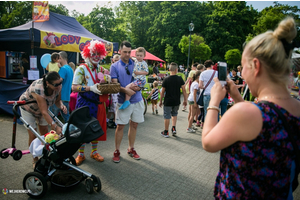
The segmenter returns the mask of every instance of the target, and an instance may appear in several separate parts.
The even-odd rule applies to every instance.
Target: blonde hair
[[[205,69],[205,66],[202,64],[198,64],[197,66],[197,70],[200,70]]]
[[[140,52],[144,54],[145,57],[146,55],[146,51],[144,47],[139,47],[137,48],[135,53]]]
[[[157,87],[158,86],[158,82],[156,81],[153,82],[153,87]]]
[[[75,64],[73,62],[69,62],[69,66],[73,69],[73,72],[75,72],[76,68]]]
[[[115,62],[115,59],[120,58],[120,55],[119,54],[115,54],[113,57],[113,61]]]
[[[250,41],[245,47],[245,52],[247,49],[247,61],[252,69],[253,67],[253,63],[248,61],[252,61],[254,57],[255,58],[259,59],[263,66],[267,71],[270,78],[273,82],[280,82],[283,84],[287,84],[289,78],[291,62],[290,58],[291,56],[291,48],[286,54],[283,44],[282,40],[286,40],[287,43],[291,43],[296,36],[297,32],[294,19],[292,17],[288,17],[281,21],[275,31],[268,31],[257,36]]]

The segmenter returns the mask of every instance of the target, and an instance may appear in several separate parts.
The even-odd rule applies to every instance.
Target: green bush
[[[148,67],[149,72],[148,75],[154,74],[153,73],[153,68],[152,67]]]

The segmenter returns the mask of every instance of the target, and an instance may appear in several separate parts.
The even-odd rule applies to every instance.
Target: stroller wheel
[[[48,188],[47,182],[45,177],[43,177],[40,173],[34,172],[30,172],[24,177],[23,182],[23,188],[28,191],[28,195],[33,198],[39,198],[43,197],[46,193]]]
[[[0,153],[0,157],[4,159],[8,157],[9,155],[9,153],[7,152],[3,153],[3,150],[4,152],[7,148],[3,149],[2,149]]]
[[[22,155],[22,151],[20,150],[16,150],[15,153],[14,151],[12,155],[14,160],[16,160],[16,161],[21,159],[23,154]]]
[[[93,187],[94,189],[93,182],[91,179],[86,179],[85,183],[87,192],[90,194],[93,192]]]
[[[101,182],[99,177],[96,177],[96,181],[97,181],[94,185],[95,190],[98,192],[100,192],[102,187]],[[94,181],[95,181],[95,180],[94,179]]]

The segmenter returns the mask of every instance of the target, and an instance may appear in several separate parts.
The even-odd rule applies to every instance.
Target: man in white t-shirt
[[[213,70],[212,68],[214,64],[212,60],[208,60],[206,61],[205,61],[204,65],[206,68],[207,69],[200,74],[199,83],[199,87],[200,89],[204,89],[204,88],[211,78],[214,72],[214,75],[210,83],[206,88],[203,94],[204,110],[204,120],[207,112],[207,108],[209,104],[210,100],[210,93],[211,89],[213,86],[215,82],[213,80],[214,77],[218,77],[218,72]]]

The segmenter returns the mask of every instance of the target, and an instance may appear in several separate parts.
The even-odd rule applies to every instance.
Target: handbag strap
[[[282,112],[272,103],[267,101],[260,101],[260,102],[270,106],[278,115],[279,117],[282,121],[284,127],[288,134],[288,138],[292,144],[293,146],[294,151],[296,155],[296,172],[299,172],[300,168],[300,151],[295,141],[292,136],[296,135],[293,132],[288,125],[288,123]],[[294,178],[297,179],[297,177]]]
[[[214,71],[210,79],[206,85],[205,84],[204,91],[206,88],[210,83],[212,79],[213,78],[216,71],[214,69]]]

